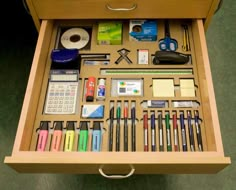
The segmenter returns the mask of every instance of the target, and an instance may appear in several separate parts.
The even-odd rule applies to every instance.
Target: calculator
[[[78,96],[78,87],[79,83],[78,76],[78,72],[76,71],[60,70],[52,70],[50,74],[50,78],[48,84],[46,99],[44,109],[44,113],[47,114],[75,114],[76,112],[76,108]]]

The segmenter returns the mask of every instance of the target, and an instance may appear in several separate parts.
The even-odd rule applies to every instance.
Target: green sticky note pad
[[[98,23],[98,27],[97,42],[100,45],[118,45],[122,44],[122,23],[117,21],[112,21],[108,22],[102,22]]]

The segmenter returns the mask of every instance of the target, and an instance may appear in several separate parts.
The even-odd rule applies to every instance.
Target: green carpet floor
[[[127,179],[121,180],[108,180],[99,175],[75,175],[53,174],[19,174],[3,163],[5,156],[9,156],[11,153],[17,128],[17,126],[28,78],[37,38],[37,34],[30,17],[25,11],[20,2],[16,0],[9,0],[6,10],[10,10],[14,7],[12,12],[15,19],[5,19],[10,15],[1,13],[2,23],[1,31],[0,50],[0,143],[0,189],[3,190],[7,189],[12,190],[18,189],[31,190],[51,190],[55,189],[59,190],[80,189],[92,190],[101,189],[140,189],[178,190],[189,189],[193,190],[198,189],[205,190],[231,190],[236,189],[236,125],[234,120],[236,116],[235,112],[236,104],[236,42],[236,0],[225,0],[221,9],[214,17],[206,34],[213,78],[217,105],[225,154],[227,156],[231,157],[232,164],[217,174],[209,175],[183,175],[135,175]]]

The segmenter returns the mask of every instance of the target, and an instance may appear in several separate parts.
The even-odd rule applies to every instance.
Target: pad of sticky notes
[[[180,79],[180,93],[182,97],[195,97],[195,93],[194,80],[192,79]]]
[[[174,89],[174,83],[173,79],[153,79],[153,96],[156,97],[173,97],[175,96]]]

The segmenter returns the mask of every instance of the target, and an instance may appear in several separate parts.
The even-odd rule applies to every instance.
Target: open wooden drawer
[[[224,156],[220,128],[218,118],[207,48],[203,24],[201,19],[187,20],[189,26],[191,51],[187,52],[191,55],[192,64],[182,65],[153,65],[151,57],[158,49],[158,41],[152,42],[133,42],[129,41],[128,27],[128,20],[123,20],[124,25],[123,32],[123,40],[122,45],[97,45],[96,41],[97,29],[97,22],[90,20],[61,20],[56,21],[50,20],[43,20],[41,27],[37,45],[26,92],[12,155],[5,158],[5,163],[14,169],[19,172],[70,173],[90,174],[99,173],[107,177],[114,178],[120,178],[127,177],[133,174],[176,173],[215,173],[221,170],[225,167],[230,164],[230,158]],[[92,26],[91,42],[91,46],[90,50],[81,50],[80,54],[89,53],[101,54],[105,53],[110,55],[110,63],[107,65],[85,65],[81,61],[80,82],[80,88],[78,100],[78,113],[71,115],[51,115],[43,114],[43,110],[51,62],[50,53],[55,47],[55,43],[57,39],[58,26]],[[40,122],[43,120],[52,122],[60,120],[65,122],[71,120],[77,122],[77,130],[80,121],[86,121],[91,124],[97,120],[102,122],[104,131],[102,135],[102,147],[100,152],[91,152],[91,133],[89,134],[88,149],[85,153],[77,151],[77,143],[79,136],[75,137],[74,147],[72,152],[64,152],[62,144],[59,152],[50,152],[50,136],[47,144],[46,151],[42,152],[35,151],[38,134],[37,130]],[[120,101],[122,105],[126,102],[130,104],[135,101],[136,111],[136,152],[131,152],[131,143],[129,143],[129,152],[123,152],[123,135],[121,135],[121,151],[116,152],[114,143],[112,152],[108,151],[109,116],[110,104],[115,104]],[[167,140],[165,136],[167,132],[164,126],[164,151],[162,152],[158,149],[154,152],[144,152],[144,140],[143,117],[143,112],[148,113],[149,123],[151,112],[162,113],[164,119],[166,112],[170,113],[171,131],[172,151],[167,151]],[[188,109],[193,114],[197,109],[201,121],[201,125],[203,147],[203,151],[199,151],[197,143],[195,140],[195,151],[191,151],[187,121],[185,118],[186,130],[186,138],[188,151],[184,152],[181,145],[178,151],[174,151],[174,134],[172,122],[172,114],[177,112],[179,135],[178,137],[180,145],[182,143],[180,134],[179,119],[179,114],[183,112],[186,119]],[[83,91],[85,82],[91,74],[98,78],[105,78],[106,82],[106,94],[105,101],[99,104],[104,105],[104,117],[100,119],[85,119],[81,117],[81,109],[86,103],[83,97]],[[173,79],[175,86],[175,97],[166,98],[158,98],[167,101],[168,106],[164,108],[145,108],[141,106],[143,101],[158,99],[153,97],[152,88],[153,79],[167,79]],[[118,78],[127,78],[129,79],[138,78],[143,80],[143,96],[137,97],[114,97],[111,92],[112,80]],[[181,75],[183,74],[172,75],[167,74],[161,75],[155,74],[134,76],[126,74],[117,76],[103,75],[100,70],[113,69],[139,69],[147,69],[151,70],[160,69],[190,69],[193,74]],[[187,97],[185,98],[181,97],[178,88],[181,79],[194,79],[196,95],[191,98]],[[181,24],[187,22],[183,20],[171,20],[170,24],[171,36],[177,39],[179,43],[178,51],[181,52],[182,37]],[[149,49],[149,65],[141,65],[137,64],[137,49]],[[176,100],[178,101],[183,100],[195,101],[199,103],[198,107],[188,108],[174,108],[171,103]],[[115,64],[115,60],[119,57],[118,50],[123,48],[130,50],[130,54],[128,56],[133,63],[129,64],[124,61],[119,64]],[[164,36],[164,27],[163,20],[157,20],[158,26],[158,40]],[[149,146],[151,146],[151,129],[149,126],[148,131],[148,135]],[[129,114],[128,124],[130,125],[131,119]],[[194,127],[194,135],[196,140],[196,130]],[[91,104],[98,104],[95,99]],[[156,134],[158,145],[158,130]],[[115,124],[114,126],[114,140],[115,138]],[[123,128],[121,124],[121,133],[123,133]],[[131,134],[131,127],[129,127],[129,134]]]

